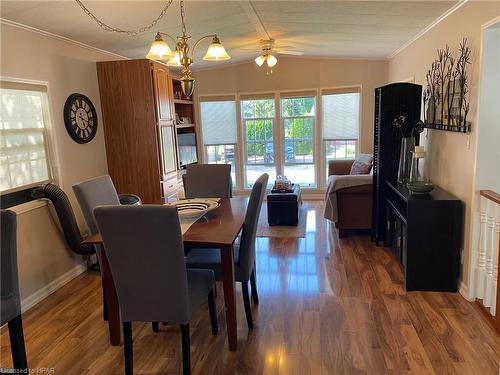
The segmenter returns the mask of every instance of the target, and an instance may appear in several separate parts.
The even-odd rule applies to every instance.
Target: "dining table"
[[[237,351],[237,320],[236,311],[233,245],[243,226],[248,202],[248,197],[236,197],[234,198],[223,198],[219,200],[219,206],[199,218],[183,233],[183,240],[185,248],[203,248],[210,252],[214,249],[220,249],[223,279],[223,287],[229,351]],[[121,344],[121,327],[119,303],[109,263],[106,254],[105,245],[100,234],[97,233],[86,238],[82,243],[86,245],[92,244],[101,246],[101,274],[104,299],[107,306],[107,316],[110,342],[114,347]]]

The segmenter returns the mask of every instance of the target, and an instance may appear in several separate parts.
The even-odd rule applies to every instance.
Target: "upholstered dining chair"
[[[186,198],[230,198],[232,195],[231,164],[193,164],[187,166],[186,173],[182,176],[185,195]]]
[[[0,216],[2,238],[1,243],[1,303],[0,307],[1,313],[1,325],[8,323],[10,342],[14,369],[19,370],[24,370],[23,373],[27,371],[27,363],[22,322],[18,275],[16,231],[17,227],[16,215],[13,211],[7,210],[1,210],[1,218]]]
[[[248,282],[250,281],[252,289],[251,288],[253,303],[258,304],[258,296],[256,284],[255,251],[255,245],[257,226],[263,199],[265,193],[268,180],[268,174],[262,174],[255,182],[250,195],[240,241],[236,243],[233,248],[235,267],[235,280],[242,283],[242,291],[247,322],[249,329],[253,329],[253,321],[249,297]],[[188,254],[186,258],[186,264],[188,268],[212,269],[214,271],[216,280],[221,282],[222,278],[222,270],[220,249],[199,249],[193,248]]]
[[[120,200],[113,183],[109,175],[103,175],[82,182],[73,186],[73,190],[82,211],[86,223],[89,229],[91,235],[98,233],[98,228],[93,213],[94,208],[101,205],[120,205]],[[107,320],[107,308],[105,291],[103,287],[103,314],[104,320]],[[96,244],[96,255],[100,266],[102,266],[101,253],[101,246]]]
[[[180,324],[182,336],[183,374],[190,374],[190,351],[189,322],[194,312],[208,299],[209,309],[213,335],[217,334],[217,323],[213,290],[215,282],[213,270],[186,270],[181,230],[176,208],[155,205],[142,206],[101,206],[94,209],[94,213],[105,247],[116,289],[122,318],[124,335],[125,374],[133,374],[132,326],[132,321],[161,321]]]

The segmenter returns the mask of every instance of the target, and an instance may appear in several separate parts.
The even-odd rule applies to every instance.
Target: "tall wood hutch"
[[[194,103],[186,98],[174,98],[175,87],[179,84],[166,66],[146,59],[102,62],[97,62],[97,70],[104,128],[108,168],[109,173],[119,193],[131,193],[139,195],[144,203],[162,203],[178,193],[182,188],[177,143],[177,134],[181,132],[195,132],[195,123],[178,125],[176,121],[176,112],[182,117],[194,118]]]

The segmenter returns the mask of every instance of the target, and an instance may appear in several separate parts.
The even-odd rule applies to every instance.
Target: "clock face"
[[[66,129],[73,140],[81,144],[86,143],[93,139],[96,133],[98,121],[96,111],[90,99],[84,95],[80,94],[71,94],[65,102],[64,111],[64,118]]]

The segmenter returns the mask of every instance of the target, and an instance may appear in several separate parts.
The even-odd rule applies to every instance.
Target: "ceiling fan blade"
[[[299,51],[283,50],[278,50],[276,51],[278,54],[287,55],[292,55],[299,56],[304,55],[304,52]]]

